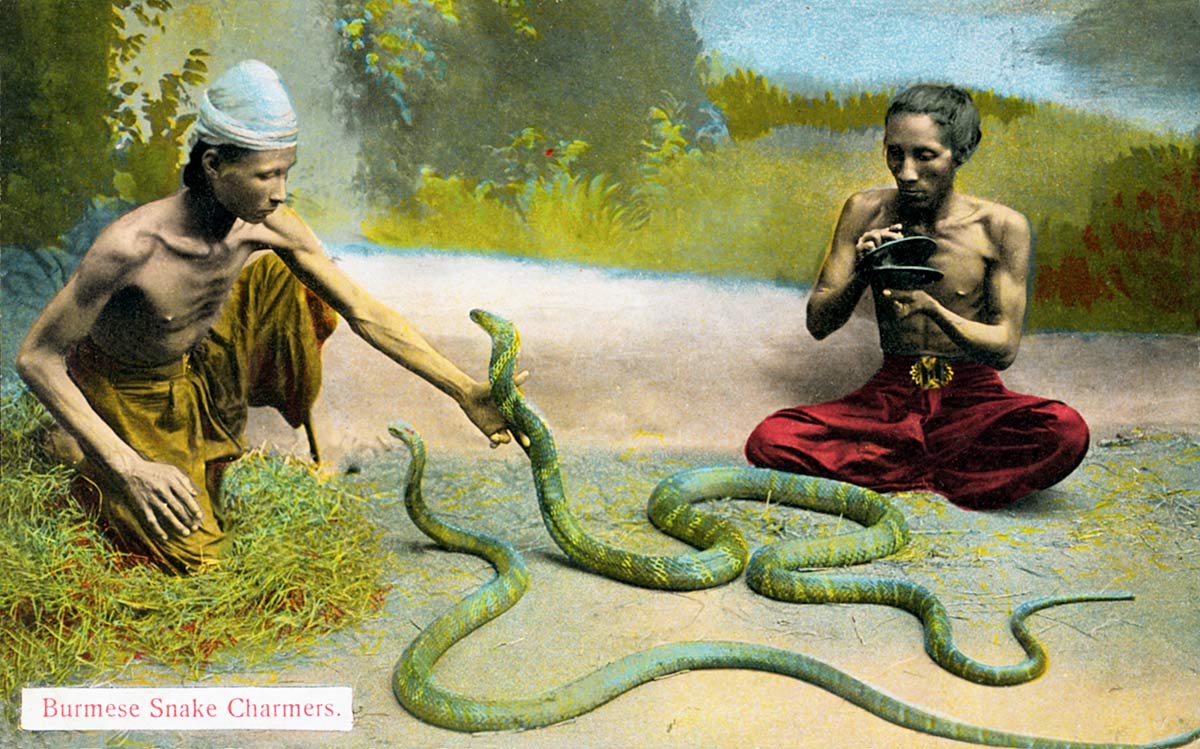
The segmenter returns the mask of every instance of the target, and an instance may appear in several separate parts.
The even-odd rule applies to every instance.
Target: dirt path
[[[645,438],[667,448],[736,451],[758,421],[779,407],[834,398],[864,382],[881,360],[874,327],[864,308],[845,329],[817,344],[804,331],[804,294],[794,289],[759,283],[721,283],[465,256],[360,254],[341,252],[340,265],[386,303],[401,311],[447,355],[481,379],[485,374],[489,345],[486,335],[467,318],[476,306],[507,316],[520,330],[523,343],[521,365],[533,372],[526,391],[552,421],[559,440],[606,446]],[[1184,337],[1028,335],[1015,365],[1003,375],[1010,389],[1062,399],[1081,412],[1099,439],[1136,426],[1185,431],[1200,425],[1200,339]],[[481,440],[448,399],[384,359],[343,325],[327,345],[324,395],[319,407],[331,456],[378,444],[392,418],[409,420],[437,450],[482,449]],[[260,414],[254,434],[284,445],[295,441],[272,414]]]

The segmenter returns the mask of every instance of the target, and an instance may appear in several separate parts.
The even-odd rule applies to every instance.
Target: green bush
[[[609,181],[627,185],[637,178],[647,114],[668,94],[685,105],[682,120],[694,128],[704,119],[699,109],[706,101],[693,70],[701,45],[683,3],[648,0],[531,0],[521,3],[474,0],[441,3],[435,8],[423,3],[340,0],[331,11],[344,42],[338,57],[350,126],[362,136],[358,182],[374,205],[393,207],[411,198],[423,169],[461,177],[469,182],[506,184],[510,179],[507,147],[514,134],[533,127],[550,142],[580,140],[590,145],[577,164],[576,173],[605,174]]]
[[[0,205],[0,244],[34,248],[54,241],[82,215],[92,198],[111,182],[112,166],[110,159],[111,132],[106,118],[116,105],[117,98],[109,89],[108,53],[115,37],[111,22],[113,7],[110,0],[16,0],[5,3],[0,31],[0,68],[5,76],[0,91],[0,171],[4,176],[4,195]]]
[[[460,176],[443,177],[430,170],[425,170],[420,177],[413,198],[400,206],[371,216],[363,224],[364,234],[375,242],[395,246],[417,246],[441,249],[469,249],[520,254],[533,251],[533,243],[524,221],[512,204],[501,199],[493,184],[470,181]]]

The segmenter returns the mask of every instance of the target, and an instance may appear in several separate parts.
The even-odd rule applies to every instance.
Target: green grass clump
[[[524,212],[500,201],[495,191],[459,178],[423,177],[417,196],[421,212],[389,210],[369,218],[362,228],[369,239],[385,245],[496,253],[658,272],[685,272],[713,276],[801,283],[811,282],[829,241],[829,236],[847,192],[885,183],[887,175],[874,135],[833,133],[811,130],[724,146],[709,153],[695,152],[655,171],[653,190],[642,190],[636,202],[617,186],[598,177],[563,178],[536,184]]]
[[[322,480],[303,464],[255,453],[228,468],[225,480],[227,528],[234,540],[229,558],[216,570],[186,577],[175,576],[116,551],[67,493],[74,472],[46,460],[38,446],[48,422],[45,412],[25,393],[3,395],[0,440],[0,624],[0,687],[9,720],[16,719],[17,691],[24,686],[78,683],[113,676],[137,664],[156,665],[193,680],[209,669],[243,669],[277,662],[283,656],[309,652],[325,633],[357,623],[380,609],[389,588],[381,580],[391,561],[380,546],[381,532],[368,518],[369,502],[334,480]]]

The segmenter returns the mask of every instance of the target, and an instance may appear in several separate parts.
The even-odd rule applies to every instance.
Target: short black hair
[[[885,117],[885,125],[897,114],[926,114],[941,127],[943,143],[950,149],[957,164],[965,163],[977,149],[982,138],[980,115],[969,92],[957,86],[940,84],[918,84],[905,89],[892,100]]]
[[[192,147],[182,173],[182,182],[184,186],[194,190],[203,190],[208,188],[208,183],[204,174],[202,160],[204,154],[211,149],[216,149],[219,159],[224,162],[235,162],[249,154],[252,150],[239,146],[227,144],[214,145],[199,139]]]

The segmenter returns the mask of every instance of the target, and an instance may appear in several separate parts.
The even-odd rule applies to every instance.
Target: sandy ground
[[[1185,337],[1031,335],[1005,380],[1011,389],[1061,398],[1076,407],[1093,427],[1093,455],[1069,481],[999,514],[966,513],[926,496],[902,499],[918,540],[913,554],[884,567],[934,586],[947,600],[964,650],[992,663],[1018,659],[1004,624],[1011,605],[1033,596],[1085,589],[1130,589],[1135,602],[1064,607],[1037,617],[1034,627],[1053,655],[1049,673],[1031,684],[1003,689],[975,686],[944,673],[923,655],[918,624],[904,613],[872,606],[795,606],[763,600],[741,583],[685,595],[647,591],[595,577],[569,565],[540,526],[523,456],[511,447],[492,453],[449,400],[372,351],[343,326],[328,344],[320,421],[327,462],[392,486],[403,456],[385,432],[388,421],[404,418],[424,434],[430,450],[433,504],[472,471],[476,482],[501,487],[494,503],[467,506],[458,516],[516,540],[531,567],[532,589],[517,607],[452,650],[438,672],[445,682],[477,696],[525,695],[547,689],[628,652],[654,644],[689,639],[747,640],[798,650],[838,666],[891,694],[939,713],[989,727],[1082,740],[1144,742],[1200,726],[1200,538],[1195,515],[1200,479],[1195,434],[1200,418],[1200,341]],[[591,469],[601,483],[625,476],[637,496],[609,497],[583,480],[580,493],[593,521],[636,524],[645,489],[683,464],[740,461],[739,445],[756,422],[777,407],[838,396],[865,380],[879,360],[868,312],[819,346],[803,333],[803,293],[769,284],[717,283],[468,257],[362,255],[343,250],[339,262],[353,277],[412,320],[439,348],[479,378],[484,374],[490,342],[466,315],[480,306],[511,318],[523,334],[522,365],[533,372],[525,391],[551,423],[570,468]],[[392,504],[386,514],[388,548],[398,557],[397,586],[382,617],[336,638],[328,651],[268,674],[215,675],[209,683],[349,684],[355,691],[355,728],[350,734],[262,733],[117,734],[0,734],[0,742],[24,746],[317,747],[927,747],[960,746],[892,726],[812,686],[769,674],[729,671],[688,673],[643,686],[578,719],[536,731],[470,736],[421,724],[394,701],[389,684],[392,663],[419,628],[490,574],[484,562],[434,550]],[[256,413],[251,438],[293,451],[304,443],[272,414]],[[637,542],[662,550],[679,548],[647,531]],[[1107,499],[1114,485],[1131,487],[1127,498]]]
[[[483,308],[511,319],[522,335],[521,367],[533,373],[525,390],[550,419],[559,441],[606,445],[647,438],[671,448],[737,451],[754,425],[776,408],[838,397],[862,382],[879,366],[880,354],[868,302],[845,328],[819,344],[804,332],[804,292],[770,284],[713,282],[461,256],[357,254],[343,250],[338,261],[346,271],[384,301],[402,312],[443,352],[478,379],[485,377],[490,341],[467,317],[471,308]],[[1136,426],[1185,431],[1200,425],[1200,339],[1182,336],[1042,335],[1027,336],[1016,364],[1003,375],[1009,389],[1063,399],[1081,412],[1099,439]],[[476,449],[484,444],[450,401],[392,364],[342,325],[327,345],[324,395],[317,408],[329,461],[386,438],[386,424],[393,419],[409,420],[436,450]],[[270,412],[255,419],[255,434],[279,446],[295,440]]]

